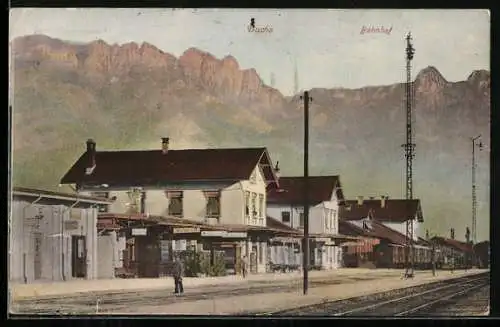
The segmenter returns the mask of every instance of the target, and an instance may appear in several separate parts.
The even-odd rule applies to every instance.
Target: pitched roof
[[[279,177],[279,188],[272,188],[268,190],[267,199],[267,203],[278,204],[302,204],[304,201],[304,179],[303,175],[298,177]],[[310,205],[318,204],[322,202],[330,200],[332,196],[332,192],[336,190],[337,194],[336,194],[340,201],[344,199],[339,178],[339,176],[310,176],[308,179],[308,187],[309,193],[308,197]]]
[[[347,235],[356,236],[367,236],[365,230],[353,224],[346,221],[339,220],[338,224],[339,226],[338,227],[339,233]]]
[[[15,196],[33,197],[36,198],[40,197],[43,198],[54,199],[66,201],[77,201],[98,204],[108,204],[113,202],[112,200],[104,198],[88,196],[80,195],[76,193],[73,194],[69,193],[58,192],[52,191],[21,187],[13,187],[12,194]]]
[[[420,245],[426,246],[430,246],[433,244],[430,241],[421,237],[418,237],[418,239],[417,244]]]
[[[380,222],[373,220],[371,222],[371,226],[370,235],[378,238],[387,240],[394,244],[405,245],[406,243],[407,237],[404,235],[386,226]]]
[[[266,148],[238,148],[204,149],[170,150],[164,155],[161,150],[126,151],[96,151],[95,156],[95,167],[91,175],[84,175],[90,161],[88,152],[84,152],[64,176],[61,180],[61,184],[81,183],[92,184],[131,185],[135,186],[165,182],[232,181],[245,180],[249,178],[257,164],[261,164],[266,180],[273,182],[277,180],[272,168],[272,164]]]
[[[389,242],[394,244],[405,245],[406,243],[406,236],[386,226],[382,223],[373,219],[368,222],[368,229],[358,227],[354,223],[347,221],[339,221],[339,231],[343,234],[375,238],[387,240]]]
[[[267,216],[266,219],[266,225],[267,227],[275,229],[298,234],[302,234],[302,232],[287,225],[281,222],[280,221],[269,216]]]
[[[473,252],[473,248],[472,244],[459,241],[442,237],[434,237],[433,240],[439,244],[451,247],[462,252],[471,253]]]
[[[395,222],[403,222],[409,219],[407,217],[417,217],[419,222],[423,222],[423,216],[419,199],[408,200],[404,199],[386,199],[384,208],[382,208],[382,204],[380,199],[371,199],[369,200],[363,200],[363,204],[359,205],[357,200],[346,200],[344,206],[340,208],[340,212],[339,216],[341,220],[360,220],[370,216],[375,219],[380,221]]]

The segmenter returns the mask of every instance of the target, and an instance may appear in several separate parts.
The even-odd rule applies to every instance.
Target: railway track
[[[327,302],[279,311],[268,313],[266,315],[289,316],[293,315],[350,316],[428,316],[440,308],[460,297],[470,297],[471,292],[482,290],[489,287],[489,273],[484,273],[479,275],[469,276],[427,284],[386,292],[342,300]]]
[[[435,303],[431,303],[414,313],[413,316],[465,316],[484,315],[488,315],[490,296],[490,284],[481,286],[480,284],[477,288],[470,289],[463,292],[457,292],[456,296],[444,297],[439,301]]]
[[[25,314],[88,314],[120,312],[134,306],[148,305],[155,306],[190,301],[206,300],[236,296],[291,291],[298,288],[297,279],[284,281],[249,281],[246,286],[237,285],[203,287],[191,291],[188,287],[184,296],[176,296],[172,294],[173,289],[149,290],[118,292],[99,292],[76,295],[25,299],[13,301],[12,307],[16,313]],[[374,280],[384,276],[370,276],[343,277],[338,279],[314,279],[310,281],[310,287],[317,287],[353,282]]]

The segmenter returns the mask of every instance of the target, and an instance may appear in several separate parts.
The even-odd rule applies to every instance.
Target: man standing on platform
[[[184,272],[184,266],[179,256],[177,255],[176,255],[174,260],[173,275],[175,285],[175,289],[174,293],[177,295],[178,294],[183,294],[183,283],[182,279]]]
[[[241,261],[242,273],[242,277],[245,278],[246,276],[248,264],[247,256],[245,255],[244,255]]]

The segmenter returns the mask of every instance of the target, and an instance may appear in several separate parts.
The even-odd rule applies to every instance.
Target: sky
[[[236,58],[243,69],[255,68],[265,83],[270,84],[271,74],[275,75],[275,87],[285,95],[291,95],[294,90],[294,71],[297,66],[299,90],[321,87],[331,88],[336,87],[357,88],[369,85],[385,85],[401,82],[405,77],[405,35],[411,30],[416,51],[413,63],[413,74],[428,66],[435,66],[448,81],[465,80],[473,70],[489,69],[490,37],[490,16],[488,10],[365,10],[361,9],[337,10],[318,9],[314,10],[298,9],[159,9],[50,8],[17,8],[10,11],[9,32],[11,38],[31,34],[43,34],[68,41],[86,42],[101,39],[109,43],[148,42],[169,53],[179,57],[187,48],[195,47],[211,53],[220,58],[230,54]],[[272,27],[272,33],[249,33],[247,27],[253,17],[257,27]],[[363,28],[376,27],[391,31],[387,33],[361,33]]]

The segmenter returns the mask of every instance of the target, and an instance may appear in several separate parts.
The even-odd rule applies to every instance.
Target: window
[[[261,243],[263,242],[259,243],[259,248],[260,246],[259,253],[259,263],[262,264],[264,263],[264,253],[265,249],[264,247],[265,243]]]
[[[304,227],[304,214],[305,213],[301,212],[299,214],[299,227]]]
[[[331,225],[331,229],[332,229],[334,233],[337,233],[337,226],[338,226],[336,222],[337,222],[336,216],[337,214],[336,210],[333,210],[332,213]]]
[[[168,214],[172,216],[181,217],[183,216],[183,193],[182,191],[178,191],[176,192],[167,192],[167,196],[170,200],[168,208]]]
[[[135,188],[132,188],[131,190],[127,192],[128,198],[129,198],[128,207],[128,212],[132,214],[136,214],[140,213],[140,203],[141,191]]]
[[[264,216],[264,195],[260,194],[259,195],[259,217],[263,218]]]
[[[141,214],[145,214],[146,212],[146,192],[141,192],[140,199],[140,210]]]
[[[207,199],[206,210],[206,217],[209,218],[219,218],[220,216],[220,192],[216,191],[214,192],[205,192],[205,195]]]
[[[96,197],[108,199],[109,197],[109,192],[91,192],[90,196]],[[99,214],[100,213],[105,213],[109,211],[109,205],[105,204],[98,204],[97,206]]]
[[[290,212],[286,211],[282,211],[284,212],[281,212],[282,220],[283,223],[289,223],[290,221]]]
[[[250,215],[250,192],[246,191],[245,194],[245,216],[248,218]]]
[[[328,230],[330,226],[330,224],[329,224],[331,216],[330,215],[330,210],[326,209],[325,210],[323,215],[325,222],[325,230]]]
[[[252,208],[251,206],[252,211],[252,215],[254,218],[254,220],[257,216],[256,199],[257,195],[256,193],[252,193]]]

